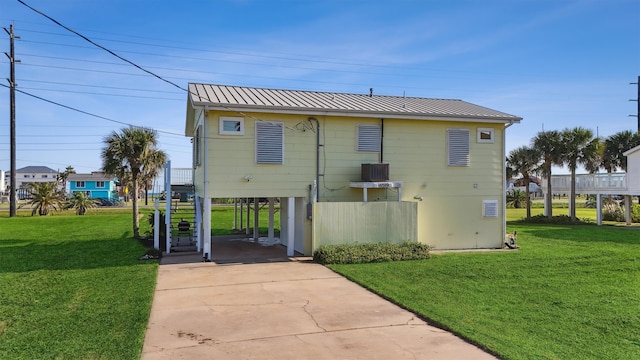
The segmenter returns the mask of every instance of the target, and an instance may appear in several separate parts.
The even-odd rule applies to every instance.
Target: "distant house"
[[[627,185],[630,195],[635,195],[640,196],[640,146],[637,146],[623,153],[623,155],[627,157]]]
[[[116,189],[117,178],[107,175],[103,172],[93,172],[89,174],[69,174],[67,181],[67,187],[66,192],[71,195],[77,192],[84,192],[89,198],[98,199],[104,199],[114,201],[118,199],[118,195]]]
[[[189,84],[185,134],[193,138],[194,184],[202,220],[203,249],[210,257],[212,249],[209,242],[211,201],[215,198],[275,199],[280,205],[280,239],[291,256],[294,251],[309,255],[321,244],[380,241],[418,241],[442,249],[500,248],[505,238],[505,140],[507,127],[521,121],[519,117],[459,100],[269,89],[203,84]]]
[[[28,166],[16,170],[16,188],[20,189],[26,187],[28,183],[37,182],[56,182],[57,178],[58,172],[45,166]],[[6,171],[5,176],[5,183],[10,187],[10,181],[11,173]]]
[[[18,198],[21,199],[28,197],[28,183],[57,182],[57,178],[58,172],[45,166],[28,166],[16,170],[16,190]],[[6,189],[8,192],[11,185],[11,172],[6,172],[4,176]]]

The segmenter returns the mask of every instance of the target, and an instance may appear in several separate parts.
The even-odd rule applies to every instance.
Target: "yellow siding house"
[[[458,100],[269,89],[203,84],[189,84],[185,135],[193,138],[195,189],[201,204],[203,234],[210,234],[210,213],[212,198],[262,198],[280,202],[280,237],[290,256],[295,252],[310,255],[320,244],[381,241],[419,241],[441,249],[500,248],[505,236],[505,135],[508,127],[521,121],[519,117]],[[208,235],[203,244],[204,252],[210,257],[211,248]]]

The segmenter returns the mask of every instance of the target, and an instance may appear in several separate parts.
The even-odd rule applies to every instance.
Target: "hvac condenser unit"
[[[389,181],[389,164],[385,163],[377,163],[373,164],[361,164],[361,180],[364,182],[378,182]]]

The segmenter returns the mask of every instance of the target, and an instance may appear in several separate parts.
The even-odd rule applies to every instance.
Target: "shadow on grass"
[[[42,243],[32,240],[17,240],[9,239],[0,241],[0,273],[37,271],[38,270],[58,270],[91,269],[110,267],[129,266],[144,263],[138,259],[145,253],[145,249],[140,242],[124,233],[120,238],[100,240],[63,240]]]

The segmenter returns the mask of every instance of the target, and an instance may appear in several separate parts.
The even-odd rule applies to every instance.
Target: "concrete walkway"
[[[495,359],[490,355],[445,331],[428,325],[409,312],[377,296],[320,265],[298,259],[284,259],[265,262],[230,262],[223,264],[197,262],[179,263],[161,265],[143,350],[142,359],[402,359]]]

